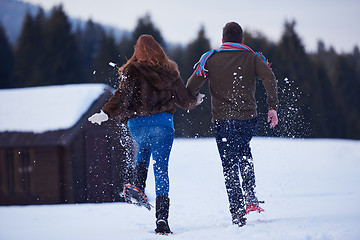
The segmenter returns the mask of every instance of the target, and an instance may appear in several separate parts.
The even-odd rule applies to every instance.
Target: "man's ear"
[[[241,43],[242,45],[244,42],[244,38],[242,38]]]
[[[225,41],[222,37],[222,43],[226,42]]]

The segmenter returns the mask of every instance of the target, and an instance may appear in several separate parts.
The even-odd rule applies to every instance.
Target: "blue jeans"
[[[155,180],[156,196],[168,196],[169,192],[168,162],[174,139],[174,131],[171,127],[167,126],[159,125],[148,125],[146,126],[137,126],[129,128],[131,134],[133,138],[137,143],[139,147],[136,159],[135,165],[141,164],[145,164],[148,169],[150,162],[150,157],[152,154],[153,160],[153,165]]]
[[[216,140],[220,157],[222,162],[223,172],[225,179],[225,184],[228,196],[230,207],[230,212],[235,213],[240,209],[244,209],[244,205],[252,203],[258,204],[258,200],[255,196],[254,187],[255,189],[255,178],[254,169],[250,145],[250,141],[257,131],[257,118],[243,121],[241,120],[228,120],[216,121],[214,127]],[[242,178],[242,185],[240,181],[239,170]]]

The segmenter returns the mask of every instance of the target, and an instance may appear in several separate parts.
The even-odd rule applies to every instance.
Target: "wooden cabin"
[[[94,113],[99,112],[100,109],[113,93],[114,89],[102,84],[77,84],[70,85],[4,90],[0,90],[0,111],[2,115],[0,121],[0,205],[48,204],[123,201],[119,195],[125,182],[130,181],[133,166],[134,150],[134,144],[126,126],[114,120],[110,120],[100,125],[93,125],[86,119]]]

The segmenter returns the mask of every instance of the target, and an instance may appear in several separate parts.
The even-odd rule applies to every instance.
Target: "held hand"
[[[196,106],[200,105],[203,101],[203,98],[206,96],[204,94],[198,93],[197,97],[196,95],[197,103],[196,101]]]
[[[92,115],[92,116],[88,118],[88,122],[89,121],[93,124],[97,123],[97,124],[101,125],[101,123],[107,121],[109,119],[107,114],[105,113],[101,110],[100,113],[96,113]]]
[[[278,123],[278,118],[276,110],[271,109],[271,110],[268,111],[268,117],[267,122],[269,123],[271,120],[270,127],[270,128],[274,128]]]

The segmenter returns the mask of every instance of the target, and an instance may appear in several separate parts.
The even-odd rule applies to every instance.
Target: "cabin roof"
[[[84,124],[87,124],[87,118],[95,112],[97,112],[112,94],[114,89],[104,84],[73,84],[69,85],[51,86],[0,90],[0,112],[2,116],[0,118],[0,146],[4,147],[15,146],[21,147],[39,145],[62,145],[67,143],[73,136],[77,128],[82,128]]]

